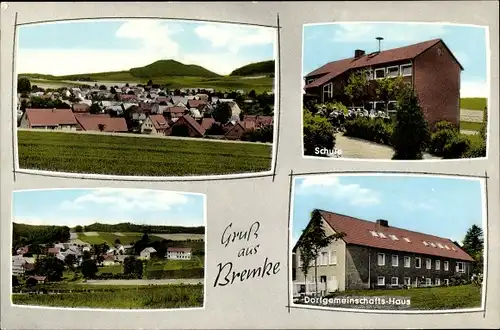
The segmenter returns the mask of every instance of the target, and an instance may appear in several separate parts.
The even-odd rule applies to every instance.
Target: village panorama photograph
[[[367,175],[319,175],[294,178],[290,236],[291,246],[290,303],[294,306],[344,310],[417,312],[481,310],[484,306],[485,252],[487,248],[485,228],[486,207],[484,193],[484,183],[482,179],[462,179],[434,176]]]
[[[159,19],[108,20],[84,20],[25,25],[18,27],[18,40],[15,61],[17,76],[17,103],[14,110],[17,121],[17,149],[18,169],[67,173],[154,177],[232,175],[268,172],[272,170],[275,107],[275,28],[224,23]]]
[[[303,29],[303,155],[309,157],[385,160],[424,160],[485,158],[487,149],[487,106],[489,98],[487,32],[486,27],[430,23],[332,23],[305,25]]]
[[[170,309],[203,308],[204,302],[206,221],[205,195],[156,190],[96,188],[88,189],[21,190],[13,192],[12,254],[12,304],[19,306],[100,309]]]

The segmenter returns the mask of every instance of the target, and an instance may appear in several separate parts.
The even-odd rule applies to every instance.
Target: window
[[[449,269],[449,262],[448,261],[444,261],[444,271],[448,271]]]
[[[386,108],[385,107],[385,103],[383,102],[374,102],[374,107],[372,108],[376,111],[381,111],[385,112]]]
[[[308,79],[306,82],[306,84],[309,84],[315,81],[315,79]]]
[[[321,265],[327,265],[328,263],[328,259],[329,255],[328,252],[321,252]]]
[[[426,246],[430,245],[425,241],[423,241],[423,244]]]
[[[399,76],[399,66],[392,66],[387,68],[387,77],[395,77]]]
[[[393,113],[397,111],[397,105],[396,101],[389,101],[387,105],[387,110],[389,113]]]
[[[435,268],[436,270],[440,270],[440,260],[435,260]]]
[[[463,262],[457,262],[456,269],[457,272],[461,273],[465,273],[465,263]]]
[[[327,83],[329,84],[324,85],[323,90],[323,101],[325,101],[331,99],[333,96],[333,84],[331,83]]]
[[[336,265],[337,263],[337,255],[336,251],[330,251],[330,265]]]
[[[394,267],[398,267],[399,261],[398,255],[392,255],[392,266]]]
[[[380,232],[378,233],[379,237],[384,238],[388,238],[385,236],[386,235]]]
[[[379,253],[378,256],[378,265],[380,266],[384,266],[385,264],[385,254],[381,253]]]
[[[402,77],[403,76],[411,76],[412,74],[412,64],[404,64],[406,65],[401,65],[400,69]]]
[[[448,286],[449,284],[449,279],[444,279],[444,284]]]
[[[427,286],[431,286],[432,285],[432,281],[431,278],[426,278],[425,285]]]
[[[437,243],[437,246],[442,249],[445,247],[440,243]]]
[[[435,279],[435,284],[436,286],[440,286],[441,282],[440,284],[440,279],[438,278]]]
[[[404,280],[404,285],[409,286],[411,285],[411,278],[409,277],[405,277]]]
[[[370,231],[370,233],[371,233],[373,237],[378,237],[378,236],[377,232],[373,231]]]
[[[405,237],[403,238],[406,242],[410,243],[411,241],[409,238]]]
[[[436,244],[432,242],[429,244],[433,247],[436,247]]]
[[[377,279],[377,285],[380,286],[384,286],[385,284],[385,277],[381,276],[378,276]]]
[[[375,69],[375,79],[380,79],[385,78],[385,72],[386,72],[384,68],[378,68],[380,69]]]
[[[432,264],[431,259],[426,259],[426,269],[430,269],[432,268]]]
[[[405,256],[404,259],[404,267],[406,268],[410,268],[411,262],[411,258],[407,256]]]
[[[415,260],[415,267],[417,268],[421,268],[421,259],[420,257],[416,257]]]
[[[391,234],[392,235],[389,235],[392,240],[397,240],[395,241],[399,240],[395,235]]]
[[[394,286],[398,286],[398,277],[392,277],[391,280],[391,285]]]

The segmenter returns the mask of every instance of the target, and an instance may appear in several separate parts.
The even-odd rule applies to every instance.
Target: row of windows
[[[378,253],[378,266],[385,266],[386,262],[386,255],[383,253]],[[461,273],[465,273],[465,262],[457,262],[456,267],[456,271]],[[392,267],[399,267],[399,255],[392,255],[391,262]],[[411,257],[405,255],[404,260],[404,268],[411,268]],[[415,261],[414,268],[422,268],[422,261],[420,257],[415,257]],[[441,260],[435,260],[434,265],[434,270],[441,270]],[[425,265],[426,269],[432,269],[432,260],[428,258],[425,261]],[[449,271],[449,262],[444,260],[443,265],[443,271]]]
[[[412,64],[405,64],[401,65],[390,66],[385,68],[378,68],[373,70],[369,69],[367,75],[368,80],[381,79],[386,78],[394,78],[400,76],[412,76]]]
[[[332,251],[326,252],[328,251],[324,251],[319,254],[319,255],[316,260],[316,264],[325,266],[328,265],[336,265],[337,263],[337,255],[336,251]],[[298,266],[301,267],[302,265],[302,261],[299,257],[298,260]]]
[[[426,286],[430,286],[434,285],[437,286],[441,285],[441,279],[439,278],[435,278],[433,283],[432,278],[425,278],[425,284]],[[383,276],[378,276],[377,279],[377,285],[380,286],[385,286],[386,284],[385,277]],[[399,278],[397,277],[391,277],[391,280],[390,285],[393,286],[399,286]],[[403,284],[407,286],[412,286],[412,281],[410,277],[406,277],[404,278],[404,282]],[[420,278],[418,277],[417,276],[413,282],[413,284],[418,285],[420,284]],[[444,280],[443,284],[448,285],[449,285],[449,279],[444,279]]]

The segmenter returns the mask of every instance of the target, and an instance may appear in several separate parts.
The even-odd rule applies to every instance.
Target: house
[[[137,102],[138,100],[136,95],[126,94],[120,94],[119,97],[120,101],[125,102]]]
[[[127,251],[133,248],[133,246],[131,245],[119,245],[117,249],[118,253],[122,255],[126,254]]]
[[[141,134],[164,135],[166,130],[169,126],[167,121],[165,117],[163,115],[159,114],[154,114],[148,116],[141,125]]]
[[[190,248],[184,248],[168,247],[166,255],[167,259],[184,260],[190,260],[192,256],[192,249]]]
[[[52,247],[47,249],[47,255],[51,255],[55,256],[60,252],[60,248],[54,247]]]
[[[158,114],[159,112],[159,105],[158,103],[144,102],[140,102],[139,104],[139,108],[144,112],[147,114]]]
[[[79,128],[84,131],[91,131],[114,132],[128,132],[127,124],[125,118],[119,117],[111,117],[108,115],[96,115],[86,114],[84,115],[77,115],[75,116],[79,125]]]
[[[186,107],[172,106],[173,107],[168,107],[165,109],[164,110],[163,114],[167,116],[167,117],[171,119],[175,118],[179,118],[183,116],[188,110]]]
[[[211,118],[202,118],[201,125],[201,126],[205,131],[211,128],[214,123],[216,122],[215,119]]]
[[[153,247],[148,247],[144,249],[140,252],[140,258],[143,259],[150,259],[152,255],[153,254],[157,252]]]
[[[344,237],[333,242],[328,246],[320,250],[320,254],[317,260],[317,278],[322,295],[337,291],[376,288],[388,288],[432,286],[447,285],[453,275],[466,277],[470,276],[472,258],[458,246],[449,239],[390,226],[387,220],[368,221],[336,213],[319,210],[325,232],[328,236],[337,233],[344,233]],[[296,267],[292,272],[294,294],[307,293],[314,289],[314,270],[309,272],[306,280],[302,271],[302,264],[300,256],[300,248],[301,236],[293,249]]]
[[[459,126],[460,116],[460,76],[463,68],[451,51],[441,39],[435,39],[411,45],[367,54],[363,50],[355,49],[353,57],[328,63],[305,75],[304,97],[311,96],[322,102],[334,100],[356,107],[364,106],[368,110],[383,110],[389,112],[395,112],[395,100],[390,101],[386,104],[377,98],[375,90],[376,80],[400,76],[412,86],[418,96],[420,105],[427,121],[431,125],[441,120],[446,120]],[[364,104],[353,104],[345,94],[344,89],[351,73],[365,69],[370,83]]]
[[[130,112],[131,116],[132,119],[138,121],[142,121],[146,119],[147,117],[147,113],[139,107],[137,106],[135,106],[130,108]]]
[[[34,283],[42,284],[47,282],[47,276],[30,276],[26,281],[26,282],[31,281],[37,281]]]
[[[189,114],[196,120],[199,120],[203,118],[203,117],[202,113],[199,112],[201,111],[196,108],[192,108],[189,110]]]
[[[72,109],[74,113],[85,113],[89,111],[90,107],[88,104],[84,103],[75,103],[73,104],[72,105]]]
[[[246,122],[242,121],[244,122],[236,122],[230,127],[226,133],[225,132],[224,138],[230,140],[240,140],[244,133],[253,129],[254,125],[253,124],[252,126],[253,122]]]
[[[199,110],[201,110],[205,107],[207,103],[205,100],[195,99],[190,99],[192,100],[188,100],[187,107],[190,108],[195,108]]]
[[[102,263],[103,266],[111,266],[116,264],[115,257],[112,255],[107,255],[103,257],[105,258],[104,259]]]
[[[27,246],[23,246],[25,247],[21,247],[16,250],[16,252],[19,256],[23,256],[25,254],[29,252],[29,247]]]
[[[253,115],[246,115],[243,117],[243,121],[248,122],[253,122],[255,126],[255,128],[260,128],[264,126],[272,126],[274,122],[273,120],[273,116]]]
[[[177,127],[182,126],[186,126],[187,128],[187,136],[192,137],[203,137],[205,133],[205,129],[194,119],[189,115],[185,115],[177,119],[165,132],[165,135],[172,135],[172,133],[176,128]]]
[[[12,274],[16,275],[20,275],[24,274],[25,270],[25,266],[27,263],[27,261],[25,259],[21,258],[17,258],[13,257],[12,260]]]
[[[71,109],[36,109],[30,108],[25,110],[20,122],[20,128],[39,129],[44,129],[72,131],[76,131],[78,124],[74,115]]]

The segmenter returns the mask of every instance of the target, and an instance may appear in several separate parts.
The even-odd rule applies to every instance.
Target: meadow
[[[460,108],[463,109],[473,110],[484,111],[484,109],[487,105],[487,99],[485,98],[461,98],[460,101]]]
[[[64,293],[56,294],[12,294],[12,300],[13,304],[20,305],[28,305],[77,308],[97,308],[120,309],[155,309],[178,308],[203,307],[204,293],[204,289],[203,285],[158,285],[134,287],[116,286],[99,287],[88,285],[81,285],[78,290],[73,286],[76,291],[70,292],[70,286]],[[80,289],[86,289],[90,291],[83,291]]]
[[[484,123],[478,122],[471,122],[461,121],[460,124],[460,129],[462,130],[479,131],[481,128],[483,124]]]
[[[481,305],[481,286],[477,286],[472,284],[466,285],[423,288],[402,289],[384,290],[354,290],[336,293],[332,296],[385,296],[406,297],[411,299],[411,305],[410,309],[421,310],[443,310],[448,309],[479,308]]]
[[[141,239],[144,233],[134,232],[136,233],[119,233],[122,235],[117,235],[116,233],[104,232],[93,232],[92,235],[86,235],[86,233],[77,233],[78,239],[84,242],[91,244],[101,244],[105,243],[111,246],[115,245],[116,239],[119,239],[121,244],[128,245],[133,243]],[[189,242],[184,240],[189,239],[197,240],[204,239],[204,235],[196,234],[160,234],[150,233],[148,235],[150,242],[158,241],[162,241],[163,239],[167,239],[171,240],[178,241],[176,246],[181,247],[191,247],[194,245],[198,245],[197,243],[205,244],[202,242]],[[171,236],[175,236],[178,235],[182,235],[183,240],[177,240],[169,238]]]
[[[267,171],[271,169],[272,145],[252,143],[228,143],[220,141],[158,138],[149,138],[95,134],[86,134],[55,132],[42,132],[18,130],[18,141],[19,167],[25,169],[80,173],[139,176],[176,176],[199,175],[216,175]]]

